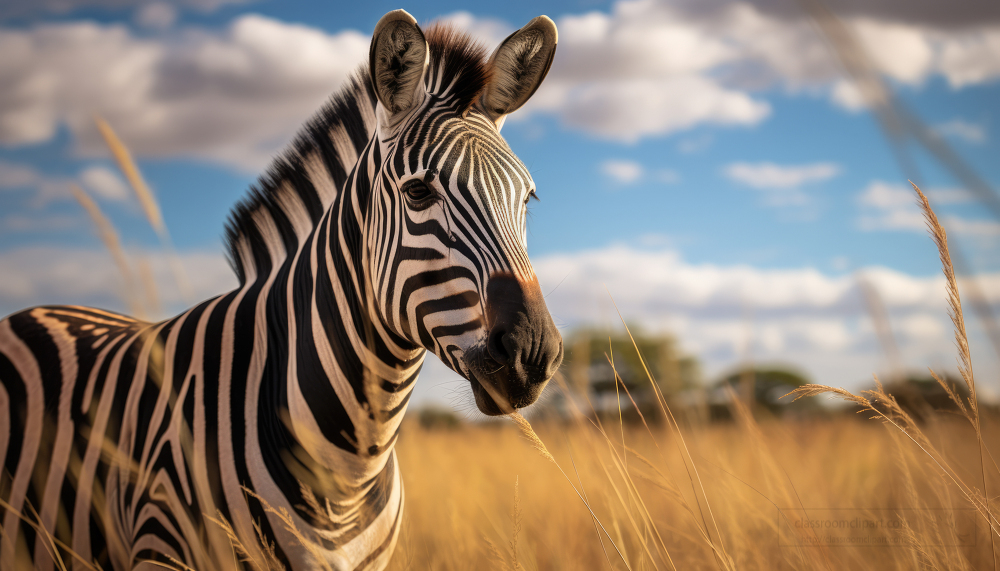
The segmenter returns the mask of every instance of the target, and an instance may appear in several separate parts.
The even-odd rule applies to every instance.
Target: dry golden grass
[[[152,190],[147,184],[126,145],[122,142],[113,129],[103,118],[96,116],[94,120],[108,148],[122,172],[127,179],[139,203],[148,222],[159,238],[182,299],[193,302],[188,280],[180,260],[174,251],[169,232],[164,222],[159,204]]]
[[[536,428],[555,460],[568,472],[623,555],[628,568],[605,537],[603,550],[592,516],[556,468],[511,426],[464,426],[460,431],[424,430],[414,422],[403,429],[397,449],[408,497],[403,530],[390,569],[671,569],[665,550],[677,569],[878,569],[987,569],[993,567],[986,519],[975,516],[969,501],[927,456],[891,426],[849,416],[841,419],[816,422],[774,422],[758,425],[746,415],[731,424],[684,431],[731,562],[720,562],[704,533],[697,497],[687,479],[676,436],[664,426],[625,428],[626,450],[609,445],[592,427],[543,424]],[[838,508],[837,517],[888,520],[897,510],[912,527],[909,533],[881,529],[862,535],[872,540],[903,541],[905,545],[793,545],[811,542],[809,529],[796,531],[787,522],[802,518],[801,508]],[[979,474],[979,449],[974,429],[960,418],[938,418],[924,428],[929,440],[962,477],[974,481]],[[634,488],[616,468],[615,453],[628,458],[627,474]],[[960,530],[948,528],[945,508],[955,508]],[[1000,434],[997,419],[984,419],[983,433]],[[977,531],[973,543],[957,534],[972,523]],[[830,517],[830,512],[809,511],[809,519]],[[518,497],[516,525],[510,514]]]

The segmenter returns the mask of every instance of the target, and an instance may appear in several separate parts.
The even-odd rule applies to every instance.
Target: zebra
[[[549,71],[558,38],[554,22],[542,15],[509,36],[490,54],[467,35],[439,23],[423,31],[411,15],[399,9],[383,16],[374,30],[368,61],[311,121],[232,212],[225,233],[239,286],[165,321],[150,323],[105,310],[73,306],[39,306],[0,320],[0,497],[3,501],[0,571],[28,568],[121,569],[172,567],[198,569],[384,569],[400,533],[404,494],[394,445],[415,382],[428,350],[469,382],[479,411],[498,416],[533,404],[562,361],[563,346],[526,253],[526,209],[536,189],[529,173],[499,133],[507,115],[526,103]]]

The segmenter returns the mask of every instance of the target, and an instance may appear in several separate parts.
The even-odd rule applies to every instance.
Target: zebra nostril
[[[498,363],[504,365],[510,363],[510,355],[504,342],[504,338],[507,332],[502,326],[495,326],[491,332],[488,339],[487,348],[490,357]]]

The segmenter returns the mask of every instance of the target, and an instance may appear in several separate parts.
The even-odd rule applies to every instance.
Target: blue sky
[[[816,28],[792,3],[666,0],[584,1],[574,2],[506,2],[484,8],[448,1],[403,6],[422,22],[445,18],[492,45],[530,18],[545,12],[560,26],[560,44],[550,76],[528,105],[508,120],[502,133],[531,171],[540,192],[529,219],[529,249],[558,325],[612,324],[606,285],[631,323],[676,335],[685,350],[702,358],[708,380],[743,360],[793,362],[821,382],[856,388],[886,366],[856,284],[859,274],[875,286],[888,307],[905,367],[953,369],[953,351],[936,251],[926,235],[902,171],[884,136]],[[92,194],[114,223],[136,268],[143,259],[159,285],[163,316],[184,308],[155,235],[104,149],[91,117],[105,116],[129,146],[158,197],[179,258],[187,269],[197,299],[235,285],[223,261],[220,236],[228,210],[297,128],[367,55],[368,34],[382,14],[400,5],[383,3],[71,0],[11,1],[0,12],[0,201],[0,315],[37,303],[77,303],[124,309],[117,275],[90,222],[67,189],[73,181]],[[1000,10],[985,2],[967,1],[948,6],[880,0],[861,6],[842,0],[829,5],[856,35],[896,95],[993,187],[999,186]],[[923,184],[994,306],[1000,301],[1000,223],[927,153],[912,146]],[[999,393],[997,356],[970,315],[976,369],[987,392]],[[465,399],[453,376],[429,363],[418,400]]]

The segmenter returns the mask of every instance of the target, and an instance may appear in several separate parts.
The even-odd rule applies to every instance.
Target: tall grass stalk
[[[75,184],[71,184],[70,189],[77,202],[84,208],[94,225],[101,240],[113,259],[122,277],[123,296],[130,312],[140,319],[144,319],[146,314],[137,292],[134,278],[126,255],[122,247],[118,233],[112,223],[103,213],[95,201],[81,188]]]
[[[697,467],[690,453],[687,443],[673,414],[648,367],[635,340],[616,303],[609,292],[612,302],[621,321],[636,351],[661,411],[675,434],[679,448],[682,452],[689,478],[693,487],[696,481],[698,488],[697,492],[699,511],[703,500],[710,521],[715,533],[714,538],[709,531],[709,524],[702,513],[702,519],[706,532],[710,539],[713,550],[721,568],[732,569],[733,561],[726,551],[719,528]]]
[[[972,361],[965,326],[960,295],[948,249],[947,234],[937,218],[927,198],[917,186],[911,182],[918,198],[918,203],[924,214],[929,233],[937,248],[946,280],[949,315],[953,323],[955,340],[958,351],[958,370],[970,393],[967,399],[960,397],[952,387],[933,371],[932,375],[945,390],[975,431],[979,451],[980,475],[983,485],[983,493],[966,483],[956,469],[950,465],[946,457],[938,451],[913,419],[884,388],[876,375],[876,388],[856,395],[841,388],[812,384],[800,387],[791,392],[798,398],[826,393],[834,394],[857,405],[893,427],[920,449],[961,493],[986,521],[990,532],[992,566],[997,567],[996,539],[1000,532],[1000,524],[991,507],[986,468],[986,456],[992,457],[985,445],[981,425],[981,413],[972,366]],[[993,461],[993,468],[997,471],[997,464]]]
[[[533,429],[528,421],[519,413],[515,411],[506,415],[516,425],[523,435],[536,451],[549,461],[554,464],[576,493],[613,546],[627,569],[632,570],[621,550],[596,514],[587,500],[580,492],[558,462],[550,452],[544,443]]]
[[[120,169],[128,181],[140,204],[146,219],[157,235],[165,252],[172,273],[183,300],[188,302],[193,301],[190,284],[179,258],[174,250],[169,232],[164,221],[159,204],[152,190],[145,181],[129,150],[109,124],[101,117],[95,116],[94,120],[104,140]]]

